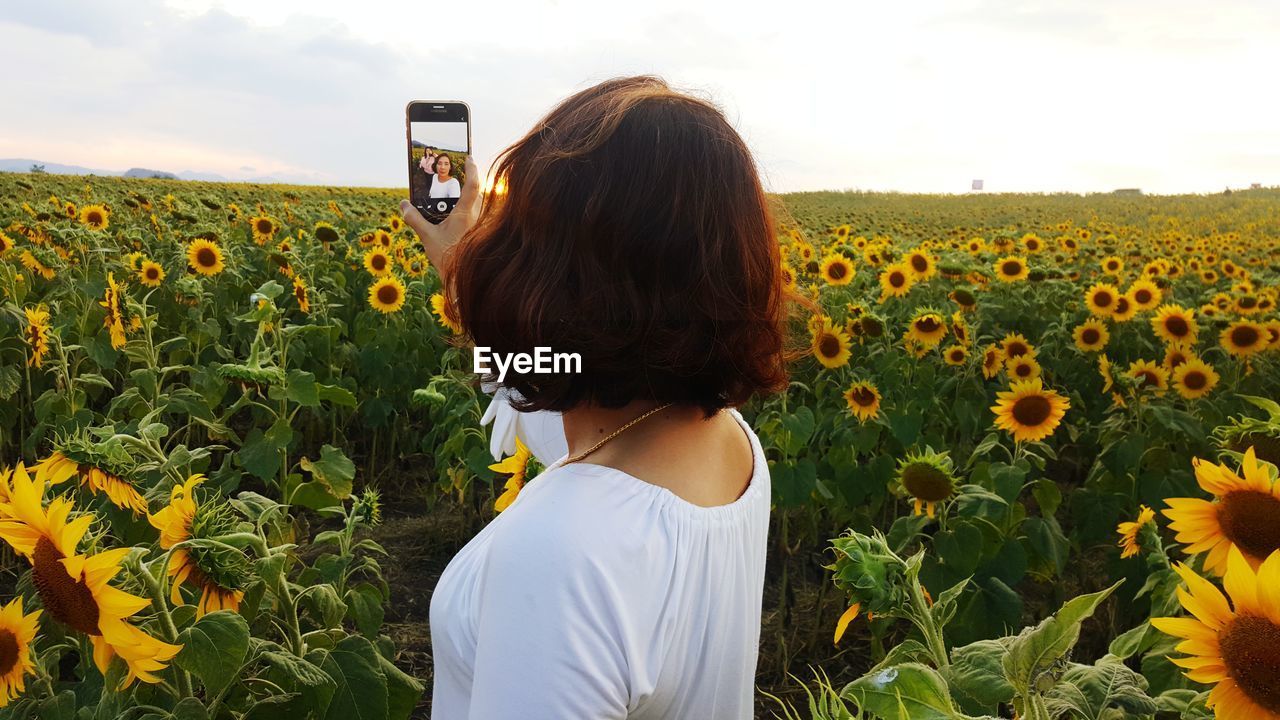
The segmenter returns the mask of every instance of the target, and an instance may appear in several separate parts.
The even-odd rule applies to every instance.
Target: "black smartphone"
[[[465,160],[471,151],[470,110],[466,103],[458,101],[411,101],[406,108],[406,132],[407,136],[410,201],[428,221],[438,224],[445,219],[455,206],[465,183],[478,179],[465,177]]]

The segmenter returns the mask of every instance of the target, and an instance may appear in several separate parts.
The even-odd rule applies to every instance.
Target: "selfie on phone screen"
[[[411,202],[428,221],[438,224],[452,211],[461,195],[463,185],[466,181],[464,165],[469,149],[469,132],[465,105],[461,103],[415,103],[410,104],[408,112],[409,136],[409,173]]]

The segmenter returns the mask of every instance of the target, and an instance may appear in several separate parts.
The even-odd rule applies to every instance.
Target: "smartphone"
[[[406,132],[407,136],[410,201],[428,221],[437,224],[443,221],[454,208],[465,183],[478,180],[465,177],[465,159],[471,153],[470,109],[466,103],[458,101],[411,101],[406,108]]]

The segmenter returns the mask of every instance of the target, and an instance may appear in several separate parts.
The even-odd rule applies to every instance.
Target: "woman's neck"
[[[636,400],[620,408],[605,408],[593,405],[581,406],[563,413],[562,418],[570,457],[583,452],[626,424],[661,404],[650,400]],[[703,413],[699,407],[673,405],[653,414],[625,431],[601,448],[600,453],[606,448],[614,450],[645,441],[673,427],[703,419]],[[590,463],[592,456],[588,456],[585,461]]]
[[[446,181],[449,177],[450,176],[446,173],[436,173],[437,177],[442,181]]]

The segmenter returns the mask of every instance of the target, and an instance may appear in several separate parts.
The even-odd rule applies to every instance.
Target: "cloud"
[[[523,133],[559,99],[596,81],[619,74],[654,73],[703,92],[720,104],[751,145],[773,190],[855,187],[929,191],[964,190],[975,176],[1001,189],[1103,189],[1142,181],[1149,190],[1219,189],[1223,184],[1273,180],[1280,133],[1271,123],[1280,101],[1257,81],[1262,68],[1280,65],[1280,44],[1274,43],[1280,4],[1229,0],[1209,6],[1180,0],[1117,3],[979,0],[885,4],[821,2],[794,6],[659,0],[625,10],[581,0],[501,2],[459,6],[447,22],[414,4],[371,0],[358,9],[336,0],[122,0],[114,3],[19,0],[0,5],[0,64],[23,69],[9,75],[11,97],[22,98],[23,111],[9,115],[0,134],[0,154],[101,167],[141,166],[214,172],[234,179],[262,175],[339,184],[405,185],[403,107],[409,99],[465,99],[473,108],[476,157],[484,164]]]

